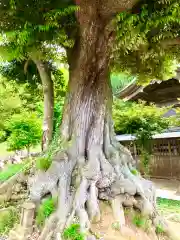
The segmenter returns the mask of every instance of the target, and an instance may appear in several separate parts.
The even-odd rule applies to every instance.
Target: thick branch
[[[117,14],[124,11],[131,10],[134,6],[139,0],[100,0],[99,3],[100,1],[99,11],[103,17],[110,17],[110,18],[116,14]]]

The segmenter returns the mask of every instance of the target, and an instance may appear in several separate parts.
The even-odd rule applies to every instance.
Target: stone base
[[[33,231],[33,227],[27,228],[23,228],[22,226],[18,225],[15,229],[10,231],[10,232],[8,240],[27,240],[32,233]]]

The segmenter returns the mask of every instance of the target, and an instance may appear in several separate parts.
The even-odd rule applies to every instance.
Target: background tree
[[[24,86],[20,88],[24,90],[18,93],[20,94],[20,95],[23,100],[24,106],[25,108],[29,108],[30,111],[39,111],[39,114],[43,117],[44,112],[43,107],[41,103],[43,99],[42,91],[43,85],[38,71],[36,66],[33,61],[27,61],[29,62],[25,72],[24,66],[26,65],[26,61],[19,62],[14,60],[13,61],[4,63],[3,62],[0,68],[0,73],[10,81],[15,80],[19,86]],[[62,102],[66,91],[67,80],[60,69],[58,69],[58,65],[52,65],[50,62],[49,67],[50,71],[51,69],[51,76],[52,80],[55,85],[55,102],[57,101],[57,97]],[[53,119],[52,117],[53,127],[53,132],[55,127],[54,122],[57,117],[57,112],[54,117]],[[49,105],[45,104],[48,111],[49,107]],[[53,111],[57,109],[55,105]],[[43,139],[44,144],[46,143],[45,139]],[[43,149],[43,145],[42,143],[42,147]],[[54,106],[54,101],[53,104]],[[41,106],[40,108],[38,107]]]
[[[30,153],[30,148],[36,146],[40,143],[42,133],[41,130],[41,122],[34,113],[25,113],[21,115],[14,115],[7,124],[7,128],[10,130],[10,134],[7,141],[9,150],[11,151],[18,150],[27,149],[28,157]]]

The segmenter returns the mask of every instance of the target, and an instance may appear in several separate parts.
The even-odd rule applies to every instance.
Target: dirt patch
[[[106,203],[102,203],[101,205],[102,215],[101,222],[93,225],[92,228],[93,232],[96,233],[99,238],[105,240],[154,240],[157,238],[151,233],[148,237],[148,234],[144,232],[140,229],[138,229],[134,226],[127,220],[126,227],[125,226],[122,230],[122,234],[120,231],[116,230],[113,224],[114,224],[114,219],[112,214],[112,210],[110,206]]]

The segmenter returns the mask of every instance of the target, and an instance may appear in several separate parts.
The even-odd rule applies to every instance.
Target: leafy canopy
[[[140,2],[132,12],[125,13],[121,13],[116,17],[117,34],[115,46],[113,50],[113,63],[112,63],[114,71],[120,72],[124,71],[137,76],[140,83],[145,83],[153,79],[158,79],[165,80],[173,76],[180,60],[180,4],[179,0],[171,0],[163,1],[165,0],[154,1],[156,0],[148,1],[145,0]]]

